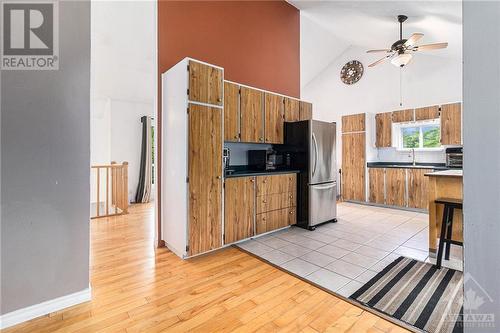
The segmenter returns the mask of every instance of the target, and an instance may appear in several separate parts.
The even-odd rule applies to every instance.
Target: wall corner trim
[[[4,329],[38,317],[46,315],[53,312],[91,300],[91,287],[78,292],[50,300],[37,304],[13,311],[0,316],[0,329]]]

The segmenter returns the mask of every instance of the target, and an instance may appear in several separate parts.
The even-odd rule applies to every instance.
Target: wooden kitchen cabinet
[[[295,207],[296,205],[296,192],[295,191],[291,192],[288,192],[276,194],[264,195],[257,197],[256,208],[256,213],[258,214],[266,212],[280,209],[284,208]]]
[[[376,144],[375,142],[376,147],[392,147],[392,112],[387,112],[383,113],[376,114],[375,118],[376,128]]]
[[[386,201],[387,205],[401,206],[402,207],[406,205],[405,195],[406,183],[406,169],[396,168],[386,168],[385,177]]]
[[[238,177],[236,178],[229,178],[225,180],[225,196],[224,200],[225,204],[224,237],[224,243],[227,244],[235,242],[250,237],[254,235],[254,220],[255,194],[255,177]]]
[[[367,114],[363,113],[362,114],[358,114],[342,116],[342,133],[359,132],[365,132],[365,127],[366,115]]]
[[[374,203],[381,204],[385,204],[385,168],[368,168],[369,178],[369,202]]]
[[[189,101],[197,102],[221,106],[223,105],[223,70],[220,68],[212,66],[202,63],[190,60],[188,65],[189,77],[189,86],[188,91]]]
[[[366,141],[366,132],[360,132],[358,133],[347,133],[342,135],[342,187],[342,196],[344,200],[366,201],[365,180],[365,175],[366,159],[365,155]]]
[[[392,122],[396,123],[401,122],[407,122],[414,121],[414,110],[412,109],[408,109],[404,110],[392,111]]]
[[[292,98],[285,97],[284,100],[284,109],[285,121],[288,122],[292,122],[299,121],[300,119],[300,101]]]
[[[264,93],[261,91],[247,87],[241,86],[240,91],[240,141],[244,142],[263,143],[264,141]]]
[[[462,130],[461,107],[461,103],[453,103],[451,104],[441,105],[441,145],[458,145],[462,144]]]
[[[295,207],[291,208],[276,210],[263,213],[257,215],[256,222],[256,234],[260,234],[266,232],[268,232],[282,228],[296,223],[296,212]]]
[[[276,194],[287,193],[296,191],[296,174],[279,174],[281,175],[257,176],[257,196],[269,195]]]
[[[428,209],[428,177],[423,176],[427,173],[433,171],[429,169],[416,169],[412,168],[407,170],[408,202],[408,207],[413,208]]]
[[[265,115],[265,143],[282,144],[284,141],[284,101],[283,96],[278,95],[270,93],[265,93],[265,101],[264,105]]]
[[[439,107],[440,106],[436,105],[435,106],[431,106],[419,108],[415,109],[415,120],[417,121],[433,119],[439,118]]]
[[[301,121],[304,120],[312,120],[312,103],[307,102],[303,101],[300,101],[300,107],[299,114],[300,112],[299,118]]]
[[[224,84],[224,141],[230,141],[235,142],[239,141],[239,136],[240,132],[239,125],[239,85],[229,82],[225,81]]]
[[[188,224],[189,256],[201,253],[221,247],[222,243],[222,168],[222,108],[189,104],[188,127],[189,125],[188,149],[189,205]]]

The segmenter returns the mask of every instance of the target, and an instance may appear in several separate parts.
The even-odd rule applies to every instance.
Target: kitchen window
[[[441,150],[442,148],[440,140],[440,123],[439,119],[434,120],[407,123],[393,123],[393,140],[396,144],[396,148],[400,150],[416,149],[421,150]]]

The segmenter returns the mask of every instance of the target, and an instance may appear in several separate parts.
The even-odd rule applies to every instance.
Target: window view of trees
[[[420,136],[420,132],[419,127],[405,127],[407,128],[402,128],[403,148],[419,148],[420,146],[419,140]]]
[[[433,124],[429,125],[425,125],[412,127],[401,127],[401,138],[402,148],[436,148],[441,146],[440,139],[440,126],[437,124]]]
[[[428,126],[423,126],[422,128],[423,140],[423,147],[426,148],[432,148],[439,147],[441,146],[440,139],[440,127],[437,125],[432,125]]]

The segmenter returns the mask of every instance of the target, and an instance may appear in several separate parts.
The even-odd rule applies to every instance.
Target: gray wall
[[[482,2],[465,1],[463,5],[463,20],[464,100],[464,217],[465,293],[471,290],[485,301],[478,307],[465,305],[465,313],[494,314],[496,321],[494,328],[481,328],[474,324],[471,328],[466,328],[466,332],[500,332],[500,155],[500,26],[499,22],[500,12],[500,1]]]
[[[58,71],[2,71],[1,76],[1,305],[1,314],[86,289],[89,285],[89,197],[90,127],[90,1],[61,1],[59,5],[60,65]]]

